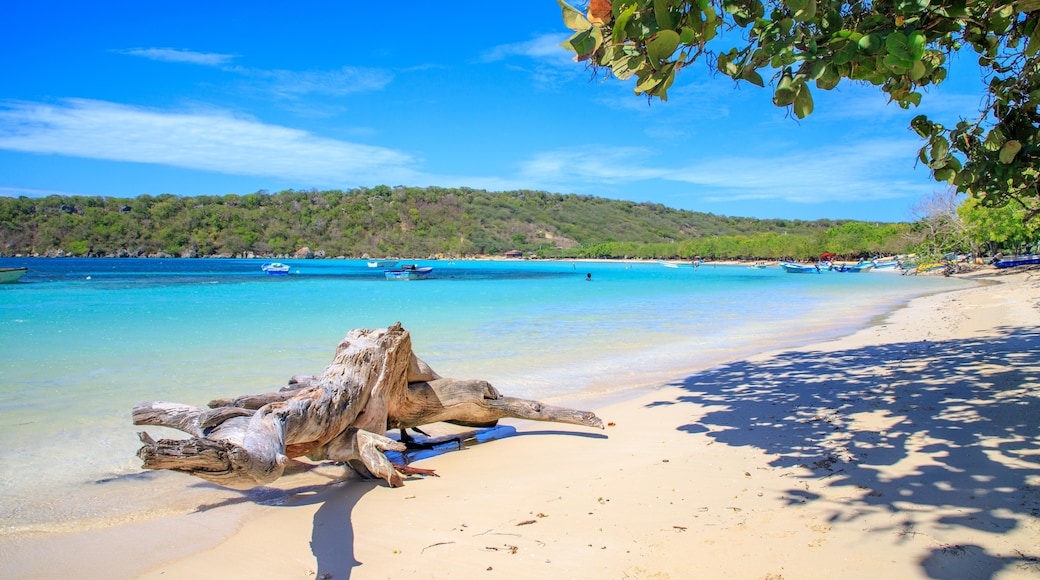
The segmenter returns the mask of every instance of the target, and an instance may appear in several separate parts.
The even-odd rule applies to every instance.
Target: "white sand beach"
[[[1040,567],[1040,271],[1003,272],[989,269],[975,274],[983,285],[918,299],[877,324],[840,339],[801,348],[770,352],[735,361],[612,401],[570,400],[561,404],[594,410],[609,426],[604,430],[516,421],[514,435],[421,460],[415,465],[437,471],[439,477],[409,477],[402,489],[356,479],[328,485],[322,471],[283,479],[304,490],[279,505],[231,504],[195,513],[92,531],[0,541],[0,576],[7,578],[301,578],[305,579],[454,578],[1038,578]]]

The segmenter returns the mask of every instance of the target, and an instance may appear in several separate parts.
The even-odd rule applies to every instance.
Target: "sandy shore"
[[[1040,567],[1040,270],[1007,274],[988,269],[977,275],[1000,283],[918,299],[874,326],[835,341],[759,355],[724,365],[610,403],[574,400],[564,404],[594,409],[610,426],[603,432],[561,425],[511,422],[512,436],[421,460],[416,465],[436,470],[441,477],[411,478],[399,490],[357,479],[329,485],[321,471],[294,477],[298,493],[278,505],[231,504],[193,514],[84,533],[0,543],[0,577],[293,578],[837,578],[1039,578]]]

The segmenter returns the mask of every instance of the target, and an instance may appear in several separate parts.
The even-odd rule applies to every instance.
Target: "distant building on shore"
[[[507,258],[518,258],[516,259],[522,258],[522,252],[518,250],[511,250],[506,252],[505,251],[504,256]]]

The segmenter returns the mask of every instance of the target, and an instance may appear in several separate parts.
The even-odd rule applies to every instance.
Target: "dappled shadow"
[[[793,505],[819,500],[823,490],[841,490],[842,501],[823,504],[832,522],[851,521],[879,511],[889,513],[892,533],[906,533],[923,524],[995,534],[1017,529],[1040,515],[1040,328],[1001,328],[993,338],[887,344],[830,352],[788,352],[767,360],[734,362],[685,379],[679,386],[688,391],[675,402],[659,401],[653,405],[692,403],[703,406],[703,416],[678,428],[692,434],[699,433],[730,446],[758,448],[767,453],[774,468],[800,468],[796,476],[812,482],[819,493],[810,492],[805,484],[785,491],[785,500]],[[988,577],[1010,565],[1037,571],[1037,546],[1027,548],[1034,553],[995,554],[968,544],[941,546],[920,563],[923,571],[933,578]]]
[[[293,461],[287,470],[287,474],[273,485],[238,491],[233,497],[198,506],[195,511],[202,512],[243,503],[253,503],[275,507],[288,507],[310,505],[319,506],[314,514],[310,547],[318,565],[314,577],[348,579],[356,568],[364,565],[355,558],[355,535],[351,517],[354,507],[367,492],[386,483],[381,480],[363,479],[345,464],[336,462],[310,463]],[[518,432],[514,426],[499,425],[493,427],[464,430],[454,434],[435,437],[417,437],[416,442],[427,446],[402,452],[388,451],[384,453],[392,463],[405,464],[509,437],[556,435],[607,439],[606,435],[573,431],[548,429]],[[403,478],[406,484],[423,478],[420,474]],[[195,485],[216,488],[214,484],[201,482]],[[316,475],[324,482],[313,483],[314,478],[305,474]],[[387,434],[396,439],[399,432],[393,431]],[[299,482],[301,474],[307,483]]]

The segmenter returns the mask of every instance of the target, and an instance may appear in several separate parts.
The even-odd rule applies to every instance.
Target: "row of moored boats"
[[[428,278],[433,272],[433,267],[421,267],[415,264],[402,264],[397,260],[374,260],[367,263],[368,267],[382,269],[386,280],[416,280]],[[290,273],[290,266],[281,262],[263,263],[261,270],[272,276],[284,276]]]

